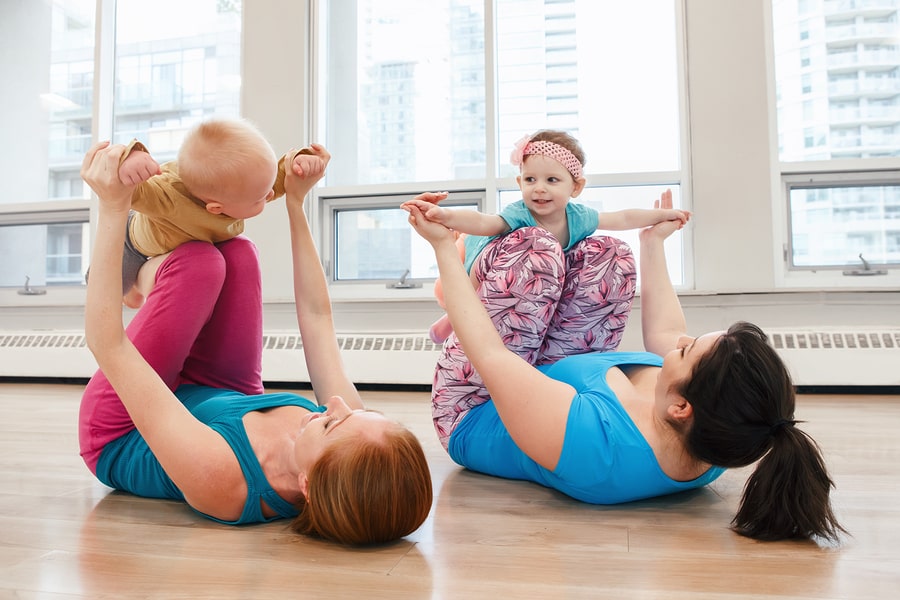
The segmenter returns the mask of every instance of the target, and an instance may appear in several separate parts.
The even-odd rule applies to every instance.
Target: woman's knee
[[[594,236],[588,237],[574,244],[571,252],[576,251],[580,251],[586,254],[603,256],[613,254],[622,260],[634,260],[632,251],[629,245],[622,240],[611,236]]]
[[[493,271],[535,271],[550,275],[563,277],[565,259],[561,244],[550,232],[538,227],[522,227],[492,241],[484,250],[478,260],[479,272],[486,273]]]
[[[258,249],[254,242],[245,236],[238,236],[227,241],[216,244],[216,247],[229,263],[236,261],[247,262],[247,261],[258,262],[259,256]]]
[[[175,249],[161,267],[158,279],[164,275],[168,278],[176,278],[195,288],[204,287],[211,285],[221,287],[226,271],[226,264],[223,256],[217,247],[210,243],[197,241],[191,241],[182,244]]]
[[[598,270],[604,273],[613,273],[626,279],[636,279],[636,265],[633,253],[629,245],[620,239],[609,236],[587,237],[574,245],[567,254],[567,270],[593,271],[592,275],[596,278]]]

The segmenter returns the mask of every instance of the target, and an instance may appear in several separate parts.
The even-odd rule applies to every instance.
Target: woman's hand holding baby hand
[[[135,185],[122,182],[119,175],[119,161],[126,148],[123,144],[112,145],[108,140],[92,145],[84,157],[80,173],[82,178],[98,196],[101,206],[117,210],[129,210],[131,205],[131,198]]]

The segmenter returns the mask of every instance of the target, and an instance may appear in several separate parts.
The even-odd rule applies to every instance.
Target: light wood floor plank
[[[432,467],[436,496],[432,515],[418,531],[400,542],[374,549],[349,549],[291,534],[282,522],[246,527],[223,526],[200,518],[180,503],[138,498],[110,490],[94,480],[78,456],[76,420],[81,387],[70,385],[0,383],[0,598],[67,599],[194,598],[483,598],[512,598],[771,599],[900,598],[900,396],[802,396],[797,415],[823,448],[837,486],[834,496],[836,512],[853,535],[836,548],[801,542],[757,543],[728,531],[748,469],[732,470],[707,488],[675,496],[612,507],[588,506],[532,484],[497,479],[462,470],[451,462],[436,439],[430,420],[427,392],[364,392],[367,404],[411,427],[422,441]]]

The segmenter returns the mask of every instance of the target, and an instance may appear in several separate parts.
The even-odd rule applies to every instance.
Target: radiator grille
[[[764,328],[770,341],[791,371],[795,384],[805,386],[900,386],[900,328]],[[343,362],[351,379],[359,383],[431,385],[435,364],[441,349],[421,331],[384,333],[340,333],[337,339]],[[90,377],[96,369],[96,364],[86,346],[83,331],[0,331],[0,377]],[[265,331],[263,342],[263,379],[268,382],[308,382],[302,339],[297,331]]]
[[[769,340],[776,349],[855,349],[883,348],[887,349],[900,348],[900,331],[879,331],[861,332],[769,332]]]
[[[351,335],[337,335],[337,342],[340,349],[356,351],[397,351],[434,352],[440,350],[440,346],[435,345],[427,336],[414,334],[404,335],[382,334],[355,334]],[[293,349],[302,350],[303,346],[302,340],[299,334],[265,334],[263,340],[263,346],[265,350],[289,350]]]
[[[0,348],[73,348],[86,347],[86,343],[83,334],[79,333],[68,333],[40,334],[36,333],[34,334],[20,334],[0,335]]]

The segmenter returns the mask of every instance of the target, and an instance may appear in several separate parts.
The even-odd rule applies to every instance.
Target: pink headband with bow
[[[583,177],[583,168],[582,164],[569,150],[562,146],[553,142],[543,140],[530,142],[530,136],[525,136],[515,143],[510,159],[513,166],[521,166],[526,156],[535,154],[548,156],[563,165],[572,175],[577,180]]]

